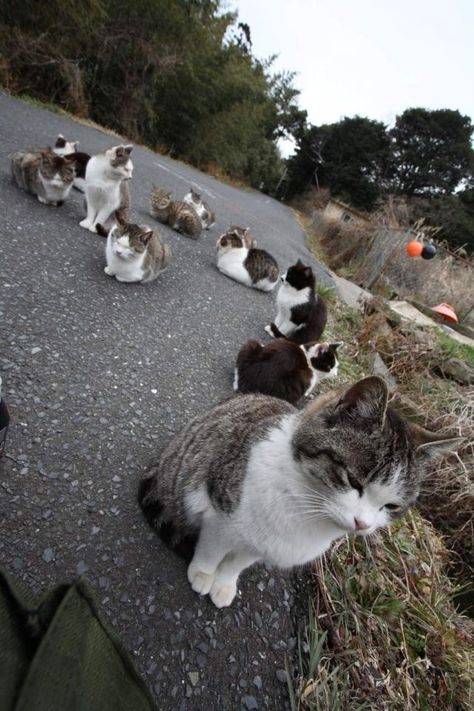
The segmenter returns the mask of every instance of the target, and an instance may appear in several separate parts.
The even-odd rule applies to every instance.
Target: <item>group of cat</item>
[[[233,388],[240,393],[192,420],[166,447],[157,463],[146,472],[139,489],[139,501],[145,516],[167,544],[189,560],[187,575],[193,590],[209,597],[218,608],[232,604],[241,571],[259,560],[285,568],[301,565],[320,556],[343,535],[366,535],[391,522],[415,502],[432,460],[459,444],[459,439],[443,439],[400,418],[389,406],[386,381],[374,376],[319,396],[298,411],[294,406],[321,378],[337,374],[337,350],[342,343],[319,343],[327,318],[326,304],[316,293],[313,270],[299,261],[284,274],[277,296],[277,316],[265,329],[275,340],[264,346],[252,339],[239,350]],[[105,272],[121,281],[152,281],[169,262],[170,250],[152,229],[127,222],[130,203],[127,182],[132,176],[131,145],[116,146],[92,157],[77,151],[78,145],[59,137],[54,149],[15,153],[11,167],[18,186],[36,195],[42,203],[59,206],[66,199],[73,185],[86,192],[87,214],[80,226],[107,237]],[[233,226],[217,241],[217,266],[221,272],[250,287],[270,292],[279,280],[279,267],[272,256],[259,248],[249,230]],[[170,194],[154,187],[151,198],[151,215],[194,239],[215,223],[213,211],[192,192],[181,202],[172,202]],[[108,230],[104,226],[111,217],[116,221]]]

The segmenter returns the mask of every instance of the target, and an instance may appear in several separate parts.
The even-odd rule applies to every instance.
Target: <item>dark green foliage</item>
[[[431,198],[412,198],[410,202],[410,211],[414,220],[424,217],[428,225],[442,227],[436,239],[446,240],[451,248],[464,247],[468,254],[474,255],[474,205],[467,205],[459,195],[443,195]]]
[[[446,109],[429,111],[421,108],[410,108],[396,118],[395,126],[390,132],[392,143],[392,159],[391,182],[395,191],[410,196],[415,195],[430,196],[451,194],[461,181],[468,179],[471,173],[472,158],[471,137],[474,129],[468,116],[462,116],[459,111]]]
[[[330,189],[332,194],[350,202],[356,207],[370,210],[379,196],[389,159],[390,142],[383,123],[357,116],[352,118],[346,117],[338,123],[318,127],[310,126],[307,130],[300,132],[296,154],[288,163],[290,178],[288,196],[298,194],[313,184]]]
[[[29,94],[41,100],[56,103],[68,110],[91,118],[128,136],[203,167],[213,164],[221,171],[256,185],[275,186],[283,168],[276,145],[278,137],[290,135],[304,122],[306,114],[297,107],[292,73],[271,76],[271,60],[263,64],[251,55],[251,29],[244,23],[236,24],[237,16],[223,10],[220,0],[85,0],[81,4],[71,0],[52,0],[47,4],[25,0],[0,0],[0,83],[12,92]]]

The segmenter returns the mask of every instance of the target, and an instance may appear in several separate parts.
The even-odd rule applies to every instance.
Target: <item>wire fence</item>
[[[313,214],[313,227],[321,234],[324,244],[331,256],[333,265],[337,267],[356,264],[356,272],[351,278],[361,286],[371,291],[394,291],[398,298],[416,300],[430,307],[446,302],[453,306],[461,322],[474,325],[474,267],[471,261],[453,253],[441,245],[437,246],[436,256],[432,259],[410,258],[406,251],[407,244],[416,238],[416,234],[410,230],[379,226],[347,224],[324,218],[321,213]]]

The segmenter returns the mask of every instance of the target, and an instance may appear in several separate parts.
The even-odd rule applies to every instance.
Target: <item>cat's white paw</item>
[[[86,229],[90,229],[91,225],[90,221],[86,218],[85,218],[78,224],[82,227]]]
[[[111,268],[109,266],[105,266],[107,267],[104,267],[104,273],[110,276],[113,276],[113,272]]]
[[[273,333],[271,327],[271,325],[266,325],[264,328],[264,329],[269,335],[273,337]]]
[[[209,593],[214,582],[214,574],[207,574],[194,567],[192,563],[188,567],[187,575],[192,588],[196,592],[202,595]]]
[[[89,230],[90,231],[97,234],[96,224],[89,224],[88,228]]]
[[[38,195],[37,197],[39,202],[43,204],[49,205],[49,201],[46,199]]]
[[[216,580],[211,587],[209,595],[215,606],[219,608],[230,606],[236,596],[237,590],[236,584],[226,585]]]

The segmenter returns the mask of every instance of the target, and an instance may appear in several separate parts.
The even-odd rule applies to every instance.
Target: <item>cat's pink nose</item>
[[[354,518],[355,529],[358,530],[363,530],[367,529],[371,526],[364,521],[360,519]]]

